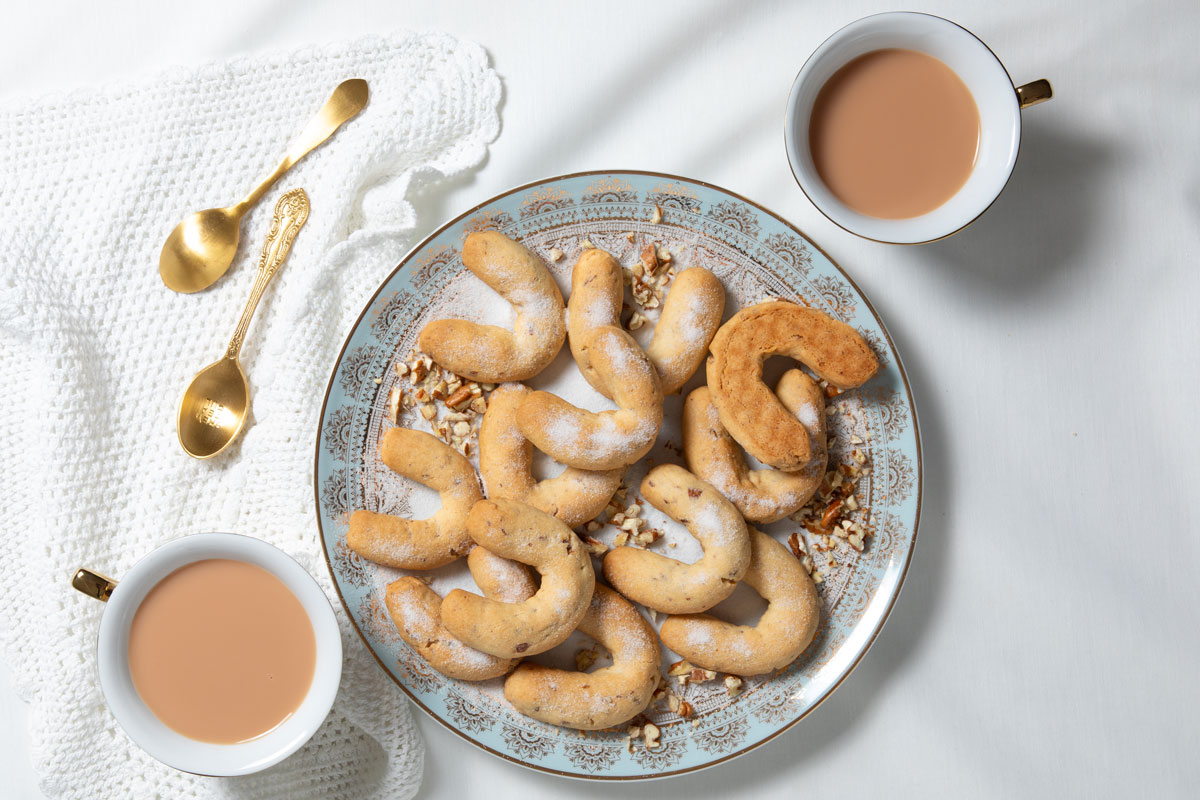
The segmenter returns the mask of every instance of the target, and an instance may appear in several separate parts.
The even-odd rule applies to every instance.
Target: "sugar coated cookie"
[[[802,370],[789,370],[779,379],[775,393],[785,407],[799,420],[810,436],[812,459],[801,471],[784,472],[770,468],[750,470],[739,447],[721,423],[707,387],[699,387],[688,395],[683,409],[682,436],[687,466],[694,474],[711,484],[733,503],[747,520],[758,523],[773,522],[793,513],[807,503],[822,481],[827,463],[825,405],[822,389]]]
[[[469,509],[483,497],[475,470],[466,457],[430,434],[405,428],[391,428],[385,434],[378,449],[383,463],[395,472],[438,491],[442,502],[442,508],[429,519],[412,520],[365,510],[355,511],[350,518],[346,544],[362,557],[387,566],[421,570],[442,566],[466,554],[472,543],[465,524]]]
[[[811,643],[818,626],[820,601],[815,585],[801,564],[784,545],[762,532],[751,529],[752,556],[750,566],[742,579],[768,601],[768,607],[755,626],[740,626],[725,622],[706,614],[694,614],[667,617],[661,628],[661,640],[670,648],[698,667],[742,676],[757,675],[784,668],[793,662]]]
[[[653,609],[672,614],[691,613],[708,609],[730,595],[750,562],[750,545],[745,521],[736,508],[714,488],[680,466],[664,463],[652,469],[643,479],[640,489],[642,496],[655,507],[686,527],[700,542],[705,554],[694,564],[687,564],[651,551],[624,546],[611,550],[603,560],[603,573],[611,585],[631,600]]]
[[[535,376],[555,358],[565,338],[564,304],[560,291],[540,258],[519,243],[495,231],[471,233],[465,240],[462,255],[463,264],[514,307],[516,314],[513,330],[456,319],[438,320],[428,323],[419,335],[419,347],[441,366],[471,380],[494,383],[524,380]]]
[[[517,409],[530,391],[522,384],[504,384],[492,393],[479,430],[479,456],[480,470],[488,496],[518,500],[557,517],[570,527],[576,527],[594,518],[601,513],[619,486],[625,471],[624,467],[609,470],[593,471],[568,467],[555,477],[539,481],[532,476],[532,446],[519,430],[516,423]]]
[[[699,267],[692,267],[681,272],[676,276],[666,297],[660,317],[654,328],[653,337],[646,351],[659,374],[664,395],[678,392],[703,362],[709,346],[718,329],[724,309],[725,292],[721,283],[709,270]]]
[[[517,665],[517,659],[499,658],[469,647],[453,636],[441,623],[441,598],[424,582],[413,576],[406,576],[388,585],[385,597],[386,607],[402,638],[435,669],[449,677],[472,681],[481,681],[507,674]],[[467,557],[468,566],[476,582],[486,596],[505,602],[520,602],[534,595],[536,586],[524,566],[492,554],[484,548],[476,546]]]
[[[707,269],[694,267],[679,273],[672,283],[646,353],[659,375],[663,394],[677,393],[700,365],[719,326],[724,307],[724,289],[719,280]],[[572,273],[572,286],[568,309],[568,336],[572,354],[583,376],[600,393],[611,398],[608,382],[601,377],[592,366],[587,343],[591,334],[605,326],[619,326],[624,291],[621,267],[611,255],[601,249],[590,249],[583,252]]]
[[[612,653],[613,664],[589,673],[556,669],[528,662],[519,666],[505,682],[504,696],[521,713],[550,724],[585,730],[597,730],[622,724],[643,711],[648,705],[659,680],[660,649],[654,629],[629,602],[607,587],[597,584],[587,612],[579,623],[579,630],[604,646]]]
[[[592,412],[581,409],[548,392],[535,391],[525,398],[518,410],[517,423],[522,434],[535,446],[561,463],[581,469],[604,470],[619,468],[634,463],[652,448],[663,419],[663,397],[658,375],[642,349],[625,331],[612,325],[595,330],[587,344],[590,363],[610,391],[610,395],[618,407],[616,411]]]
[[[588,352],[588,339],[597,329],[608,326],[619,327],[624,288],[621,265],[607,252],[598,248],[590,248],[582,252],[572,272],[571,292],[568,301],[568,342],[574,359],[581,373],[592,387],[605,396],[610,397],[606,381],[592,368]]]
[[[588,552],[572,531],[557,518],[514,500],[497,498],[478,502],[468,514],[467,526],[471,536],[477,543],[499,556],[533,566],[541,575],[540,587],[533,596],[521,602],[500,602],[458,589],[451,591],[442,602],[442,624],[458,639],[473,648],[503,658],[517,658],[545,651],[562,642],[575,628],[587,610],[596,581]]]

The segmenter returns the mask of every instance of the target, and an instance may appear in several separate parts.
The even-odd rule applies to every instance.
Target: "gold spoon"
[[[180,444],[189,455],[201,460],[215,456],[231,444],[241,432],[250,408],[249,384],[239,361],[239,353],[251,319],[265,289],[286,258],[296,235],[308,218],[310,206],[304,189],[298,188],[285,193],[277,202],[269,235],[264,245],[252,291],[223,357],[198,372],[183,395],[177,416],[177,430]]]
[[[222,276],[230,267],[238,246],[241,218],[280,177],[298,161],[330,137],[339,127],[358,113],[368,102],[368,86],[364,79],[351,79],[340,84],[298,137],[291,143],[285,156],[272,173],[236,205],[195,212],[184,219],[169,235],[161,251],[159,269],[164,285],[177,292],[190,293],[207,288]]]

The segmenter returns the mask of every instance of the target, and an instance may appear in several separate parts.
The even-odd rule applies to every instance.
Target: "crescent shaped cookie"
[[[350,518],[346,544],[362,557],[386,566],[418,570],[431,569],[449,563],[466,554],[472,543],[465,524],[469,510],[482,496],[477,475],[469,460],[457,451],[430,434],[405,428],[392,428],[387,431],[379,445],[382,462],[395,472],[438,491],[442,502],[442,508],[429,519],[412,520],[365,510],[355,511]]]
[[[597,583],[587,612],[579,623],[579,630],[608,648],[614,663],[589,673],[556,669],[528,662],[521,664],[505,682],[503,695],[521,713],[546,723],[584,730],[598,730],[622,724],[643,711],[648,706],[659,679],[660,649],[655,631],[632,605],[611,589]]]
[[[706,610],[729,596],[748,567],[751,553],[746,523],[736,508],[714,488],[680,466],[665,463],[652,469],[643,479],[640,489],[642,496],[655,507],[686,527],[700,542],[705,554],[692,565],[650,551],[624,546],[610,550],[603,562],[603,572],[609,583],[629,599],[655,610],[672,614],[690,613]]]
[[[785,355],[800,361],[829,383],[842,389],[860,386],[876,372],[879,364],[869,345],[852,327],[816,310],[783,301],[770,301],[742,309],[721,327],[711,345],[711,355],[707,364],[707,382],[722,423],[739,445],[764,464],[786,471],[802,470],[813,457],[809,432],[762,382],[763,362],[772,355]]]
[[[682,432],[684,452],[688,467],[697,476],[711,484],[733,503],[748,521],[762,523],[777,521],[803,507],[820,485],[827,465],[825,404],[821,387],[802,371],[795,368],[783,374],[774,391],[784,406],[801,421],[812,441],[812,460],[799,472],[784,472],[773,469],[750,469],[737,445],[721,423],[707,387],[699,387],[689,394],[683,407]]]
[[[419,335],[419,347],[441,366],[471,380],[493,383],[524,380],[535,376],[555,358],[565,338],[564,304],[560,291],[540,258],[519,243],[495,231],[471,233],[464,242],[462,260],[465,266],[512,305],[516,312],[513,330],[456,319],[438,320],[428,323]]]
[[[594,587],[595,577],[587,550],[571,530],[557,518],[514,500],[498,498],[478,502],[468,514],[467,525],[473,540],[497,555],[533,566],[541,575],[540,587],[533,596],[520,603],[500,602],[458,589],[449,593],[442,603],[442,622],[456,638],[476,649],[503,658],[516,658],[543,652],[562,642],[575,628],[587,610]]]
[[[606,382],[591,365],[586,342],[597,329],[608,326],[619,326],[624,291],[621,265],[607,252],[598,248],[590,248],[582,252],[572,272],[571,292],[568,301],[567,328],[569,346],[580,372],[592,387],[605,396],[610,397]]]
[[[532,392],[519,406],[516,422],[521,432],[534,446],[561,463],[581,469],[604,470],[619,468],[634,463],[652,448],[663,419],[663,397],[658,375],[641,348],[625,331],[613,326],[605,326],[595,331],[588,341],[590,362],[610,390],[612,399],[619,408],[615,411],[593,412],[578,408],[557,396],[543,391]]]
[[[700,267],[692,267],[681,272],[676,276],[663,304],[663,309],[646,352],[659,373],[664,394],[676,394],[700,366],[719,327],[724,308],[725,294],[723,286],[710,270]]]
[[[497,388],[491,395],[479,431],[479,455],[480,471],[488,496],[518,500],[557,517],[570,527],[576,527],[593,519],[602,512],[619,486],[625,471],[624,467],[602,471],[592,471],[568,467],[555,477],[539,481],[532,476],[532,446],[516,426],[517,409],[530,392],[524,385],[507,384]]]
[[[678,273],[667,295],[646,354],[658,373],[664,394],[675,394],[698,369],[719,326],[724,308],[724,287],[708,269],[693,267]],[[568,336],[572,354],[583,376],[600,393],[611,398],[607,383],[592,366],[587,343],[589,336],[599,328],[619,325],[624,290],[621,267],[611,255],[600,249],[585,250],[573,270],[568,319]]]
[[[467,564],[474,580],[485,596],[497,601],[509,603],[518,603],[528,599],[536,592],[537,586],[528,567],[521,563],[501,557],[484,547],[477,545],[472,548],[467,557]]]
[[[421,580],[413,576],[405,576],[387,586],[385,600],[387,609],[402,638],[435,669],[449,677],[471,681],[487,680],[509,673],[516,665],[518,660],[499,658],[471,648],[453,636],[441,623],[442,598]],[[468,566],[477,583],[487,596],[506,602],[519,602],[533,595],[537,588],[524,566],[499,557],[477,545],[467,557]]]
[[[743,579],[769,603],[756,626],[739,626],[702,614],[668,617],[661,627],[661,638],[667,646],[697,666],[716,671],[745,676],[762,674],[788,666],[809,646],[818,627],[820,601],[815,585],[801,564],[784,545],[762,532],[751,528],[752,559]]]

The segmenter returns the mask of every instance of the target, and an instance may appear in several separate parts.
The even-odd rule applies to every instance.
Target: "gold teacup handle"
[[[75,589],[93,598],[107,602],[117,585],[116,581],[101,574],[85,568],[78,568],[73,576],[71,583]]]
[[[1021,110],[1022,109],[1050,100],[1053,96],[1053,90],[1049,81],[1045,79],[1040,79],[1015,88]]]

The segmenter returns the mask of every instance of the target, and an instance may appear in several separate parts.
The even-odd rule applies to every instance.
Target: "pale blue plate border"
[[[896,348],[871,304],[846,273],[796,227],[746,198],[707,183],[661,173],[634,171],[593,171],[542,180],[509,190],[450,220],[412,249],[373,295],[352,328],[332,372],[321,411],[314,466],[314,491],[323,549],[339,596],[361,638],[379,663],[416,704],[455,733],[499,757],[533,769],[574,778],[628,780],[667,777],[713,766],[749,751],[792,727],[831,694],[866,654],[895,603],[911,560],[919,520],[922,490],[921,452],[916,407]],[[722,704],[706,697],[698,728],[686,723],[665,726],[659,750],[626,749],[624,733],[584,733],[550,726],[525,718],[472,687],[434,673],[396,636],[378,594],[373,566],[354,555],[345,545],[346,514],[361,503],[361,482],[354,479],[386,401],[387,371],[407,329],[461,265],[457,249],[468,231],[493,228],[519,239],[550,230],[579,231],[605,220],[645,229],[658,207],[664,227],[686,232],[752,267],[765,285],[856,326],[880,354],[881,372],[860,390],[859,425],[869,435],[874,470],[869,499],[877,530],[866,551],[855,559],[815,642],[794,665],[764,681],[748,682],[746,693]]]

